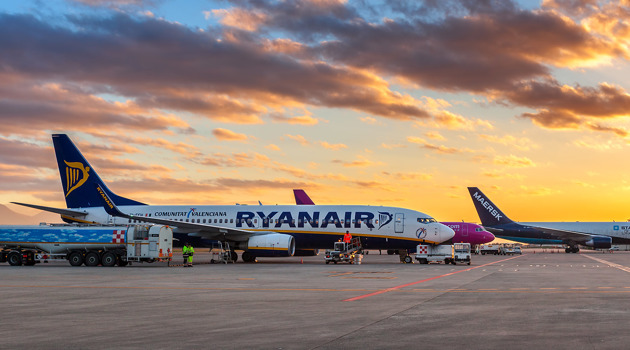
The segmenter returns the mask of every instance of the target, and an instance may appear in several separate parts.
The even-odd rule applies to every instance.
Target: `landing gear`
[[[230,251],[231,257],[233,262],[236,262],[238,259],[238,255],[235,251],[231,250],[233,251]]]
[[[256,262],[256,257],[251,253],[246,251],[244,252],[243,252],[241,256],[243,261],[247,263],[251,263]]]
[[[578,253],[580,249],[579,248],[578,246],[570,246],[566,248],[565,247],[565,252],[568,253]]]

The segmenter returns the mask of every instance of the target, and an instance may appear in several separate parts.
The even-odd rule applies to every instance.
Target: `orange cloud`
[[[236,141],[243,142],[247,141],[249,137],[247,135],[239,133],[234,132],[230,130],[221,128],[217,128],[212,131],[212,133],[218,140],[223,141]]]

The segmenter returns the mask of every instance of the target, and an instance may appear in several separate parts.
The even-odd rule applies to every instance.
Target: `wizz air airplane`
[[[567,244],[566,253],[579,253],[579,245],[591,247],[598,249],[606,249],[611,247],[612,243],[619,244],[630,244],[630,223],[618,222],[535,222],[519,223],[511,220],[485,195],[476,187],[467,187],[483,226],[498,237],[518,242],[536,244]]]
[[[482,226],[473,223],[459,222],[440,222],[454,230],[454,237],[450,240],[454,243],[468,243],[472,245],[476,245],[488,243],[494,240],[495,236],[490,232],[486,231]],[[294,189],[294,197],[297,205],[314,205],[314,203],[304,190],[300,189]]]
[[[453,238],[453,230],[424,213],[408,209],[393,207],[350,205],[316,205],[307,207],[291,205],[263,205],[257,206],[235,205],[150,205],[113,194],[66,134],[54,134],[52,137],[67,205],[67,209],[56,208],[20,203],[16,204],[60,214],[65,222],[112,224],[122,224],[144,222],[171,225],[176,239],[198,246],[204,246],[217,241],[229,242],[231,248],[245,251],[241,258],[247,262],[253,262],[258,257],[306,256],[315,254],[316,250],[330,248],[348,231],[355,237],[360,237],[364,247],[371,249],[414,249],[420,243],[438,244]],[[236,253],[231,253],[236,261]]]

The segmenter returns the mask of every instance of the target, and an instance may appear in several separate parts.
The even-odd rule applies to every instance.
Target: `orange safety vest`
[[[346,243],[350,243],[352,239],[352,236],[348,233],[346,233],[343,238],[343,241]]]

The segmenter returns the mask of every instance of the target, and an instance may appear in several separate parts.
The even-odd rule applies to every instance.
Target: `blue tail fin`
[[[487,196],[476,187],[468,187],[468,189],[478,214],[483,226],[491,227],[496,225],[512,223],[513,221],[508,218]]]
[[[128,205],[144,205],[144,203],[139,202],[118,196],[111,192],[103,182],[93,168],[66,134],[53,134],[52,137],[59,169],[62,184],[68,208],[102,207],[102,200],[94,189],[96,185],[99,185],[117,205],[123,206]]]

